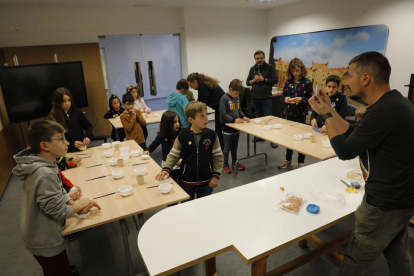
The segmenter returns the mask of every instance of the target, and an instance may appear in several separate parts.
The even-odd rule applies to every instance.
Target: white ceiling
[[[200,7],[213,8],[235,8],[258,9],[267,9],[274,8],[278,6],[284,5],[306,0],[276,0],[271,2],[257,3],[244,0],[0,0],[0,7],[131,7],[138,6],[162,8]]]

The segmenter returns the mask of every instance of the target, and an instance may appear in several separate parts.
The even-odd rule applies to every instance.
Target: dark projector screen
[[[52,104],[52,94],[55,89],[61,87],[67,88],[72,94],[76,108],[88,107],[88,103],[83,72],[81,60],[75,62],[69,62],[45,64],[22,66],[0,67],[0,84],[10,123],[17,123],[31,120],[47,116],[51,110]]]

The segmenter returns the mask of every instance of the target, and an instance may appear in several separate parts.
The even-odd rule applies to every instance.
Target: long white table
[[[269,255],[294,243],[311,238],[317,233],[352,216],[361,201],[363,193],[355,194],[346,194],[344,184],[339,181],[345,179],[348,171],[359,169],[359,164],[357,160],[341,161],[336,157],[319,163],[271,177],[209,196],[162,210],[153,216],[145,223],[138,236],[138,246],[150,275],[167,275],[206,260],[208,275],[215,275],[215,262],[214,257],[230,250],[234,250],[246,264],[252,263],[252,275],[266,275],[266,260]],[[310,190],[333,191],[344,194],[347,203],[345,208],[341,209],[320,201],[306,202],[302,207],[298,215],[277,208],[278,203],[284,199],[287,191],[299,191],[309,199]],[[342,244],[346,243],[349,238],[349,234],[319,253],[319,256],[327,253]],[[314,203],[321,207],[320,213],[315,215],[306,211],[307,203]],[[285,191],[281,191],[279,187],[284,187]]]

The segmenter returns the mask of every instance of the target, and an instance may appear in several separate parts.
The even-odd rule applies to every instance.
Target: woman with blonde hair
[[[198,91],[198,98],[197,100],[204,103],[215,111],[215,131],[218,136],[220,141],[220,145],[222,149],[224,148],[223,141],[222,127],[220,121],[219,103],[221,98],[225,93],[219,85],[219,81],[218,80],[197,72],[188,75],[187,80],[189,86],[193,89]]]

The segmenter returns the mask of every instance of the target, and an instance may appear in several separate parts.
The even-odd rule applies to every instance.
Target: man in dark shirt
[[[391,69],[389,62],[383,55],[377,52],[367,52],[353,58],[349,64],[349,77],[347,84],[351,92],[351,96],[356,96],[362,99],[368,106],[365,114],[356,126],[352,126],[340,117],[337,112],[333,109],[328,97],[323,93],[312,97],[309,102],[313,109],[322,116],[332,145],[338,157],[343,160],[352,159],[363,153],[367,153],[369,169],[365,187],[366,192],[364,198],[355,213],[355,229],[346,250],[345,256],[338,275],[366,275],[369,266],[383,253],[388,262],[390,275],[414,275],[409,251],[407,227],[409,220],[414,214],[414,163],[412,159],[414,152],[414,106],[397,91],[390,89],[389,80]]]
[[[269,64],[264,61],[265,57],[264,52],[259,50],[255,52],[254,57],[256,64],[250,69],[248,77],[246,82],[248,86],[252,86],[252,94],[253,106],[256,112],[258,117],[268,116],[272,115],[272,86],[278,83],[278,77],[275,68]],[[273,147],[277,148],[277,144],[272,144]],[[255,140],[260,141],[264,141],[260,139]]]

